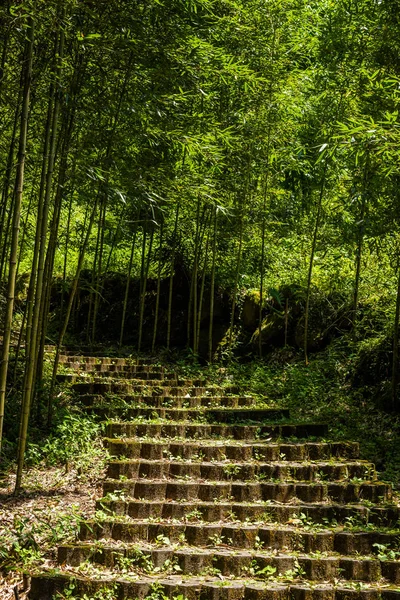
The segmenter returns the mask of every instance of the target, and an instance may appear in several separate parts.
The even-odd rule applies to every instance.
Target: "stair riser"
[[[156,501],[143,503],[139,502],[111,501],[99,500],[96,505],[98,510],[108,509],[117,515],[123,515],[135,519],[145,519],[152,518],[165,520],[172,519],[180,519],[187,522],[201,520],[207,522],[230,521],[265,522],[290,523],[294,518],[299,519],[303,515],[315,523],[325,525],[333,521],[343,524],[352,519],[361,524],[369,522],[375,525],[381,525],[383,521],[387,527],[396,525],[400,515],[399,509],[380,509],[374,508],[373,512],[365,507],[359,506],[322,505],[318,506],[299,505],[285,506],[240,504],[230,503],[209,503],[185,502],[179,503]]]
[[[129,358],[129,359],[117,357],[104,357],[88,356],[76,355],[60,354],[59,359],[59,364],[70,364],[68,363],[78,364],[99,365],[103,364],[119,366],[153,366],[152,360],[143,358],[135,359]]]
[[[323,585],[310,588],[304,585],[295,583],[283,585],[269,584],[265,586],[261,584],[247,584],[231,582],[200,582],[162,581],[162,594],[171,598],[181,595],[188,600],[398,600],[400,596],[400,590],[384,589],[353,589],[338,586],[334,588]],[[62,592],[70,580],[66,575],[62,578],[52,579],[41,577],[33,577],[31,583],[30,600],[50,600],[58,592]],[[137,600],[142,600],[151,593],[151,581],[146,580],[131,582],[117,581],[115,588],[115,597],[119,600],[130,598]],[[107,586],[107,581],[83,581],[78,579],[76,582],[77,590],[74,595],[93,595]]]
[[[281,575],[290,570],[296,570],[297,563],[304,572],[304,577],[316,581],[331,580],[342,577],[349,581],[354,580],[368,582],[375,582],[380,580],[384,572],[391,577],[390,581],[397,584],[400,580],[400,563],[390,563],[390,569],[381,568],[380,561],[372,559],[359,560],[350,558],[330,557],[320,557],[316,558],[287,556],[268,556],[251,552],[242,552],[234,554],[221,553],[216,549],[209,551],[204,550],[200,552],[193,550],[191,552],[162,548],[144,552],[138,555],[137,551],[133,549],[105,548],[98,550],[94,547],[76,547],[60,546],[58,550],[58,563],[77,567],[85,561],[112,569],[117,569],[121,558],[132,559],[132,572],[141,572],[144,564],[143,554],[146,558],[146,568],[165,568],[166,561],[176,563],[182,570],[182,575],[196,574],[203,574],[205,570],[218,569],[223,576],[246,577],[252,567],[256,572],[268,567],[276,569],[275,575]]]
[[[120,397],[126,405],[130,405],[134,408],[168,408],[172,409],[187,408],[208,408],[211,406],[215,406],[227,408],[240,408],[252,406],[254,403],[254,399],[250,397],[230,396],[223,397],[217,396],[207,396],[203,397],[199,396],[189,398],[177,396],[145,396],[121,395]],[[80,397],[80,401],[87,406],[90,406],[102,408],[107,407],[108,399],[103,396],[86,394]]]
[[[378,495],[377,491],[366,486],[357,486],[349,485],[343,489],[335,484],[317,484],[313,486],[302,484],[243,484],[220,483],[216,485],[210,484],[164,482],[158,483],[146,483],[140,482],[134,483],[122,482],[118,485],[110,484],[106,482],[103,486],[104,495],[114,492],[116,489],[125,490],[127,495],[133,498],[153,501],[160,500],[198,500],[207,502],[214,501],[232,500],[236,502],[255,502],[272,500],[278,502],[286,503],[295,499],[309,503],[323,502],[329,500],[337,502],[355,502],[368,496]]]
[[[194,409],[158,408],[140,406],[135,408],[131,407],[124,409],[128,418],[133,419],[139,418],[150,419],[159,418],[171,421],[210,421],[209,416],[209,410]],[[269,416],[265,416],[264,421],[279,421],[285,418],[284,410],[280,413],[276,411],[271,412]],[[98,414],[113,414],[113,407],[102,406],[98,408],[94,406],[91,411]],[[235,420],[228,414],[226,420],[220,419],[222,421],[231,423]],[[249,420],[252,421],[251,415],[249,415]],[[242,418],[242,422],[247,420]]]
[[[235,548],[254,549],[258,545],[267,550],[281,550],[285,548],[289,551],[309,553],[318,552],[337,552],[344,555],[371,555],[376,551],[374,544],[381,544],[391,548],[398,549],[398,534],[383,534],[378,532],[360,533],[322,531],[310,532],[299,529],[293,530],[253,526],[208,524],[197,525],[183,524],[138,524],[126,522],[106,522],[101,524],[95,523],[81,524],[79,539],[83,541],[107,538],[128,543],[137,542],[144,542],[155,543],[160,536],[167,537],[173,543],[183,542],[190,546],[205,547],[211,545],[216,538],[222,539],[223,543]]]
[[[180,397],[188,395],[191,396],[202,396],[209,395],[210,397],[221,395],[221,389],[217,388],[196,386],[196,382],[187,383],[183,382],[178,385],[173,385],[168,381],[149,381],[145,383],[138,382],[133,383],[123,382],[98,382],[76,383],[72,386],[73,390],[79,395],[84,394],[96,394],[101,395],[108,394],[123,395],[135,393],[137,394],[157,396],[175,396]],[[238,393],[238,390],[232,390],[232,393]]]
[[[267,425],[258,427],[239,425],[234,426],[224,425],[196,424],[146,424],[124,423],[126,424],[108,425],[106,437],[124,436],[131,437],[199,439],[215,438],[219,439],[254,440],[286,438],[295,437],[299,439],[305,439],[309,437],[323,437],[327,432],[327,427],[323,425]]]
[[[258,460],[263,461],[279,461],[282,455],[289,461],[326,460],[333,458],[357,459],[359,455],[358,444],[350,445],[338,443],[334,444],[300,444],[296,445],[290,444],[257,444],[231,445],[227,444],[214,446],[197,444],[179,443],[164,443],[126,442],[122,440],[106,439],[105,444],[112,456],[123,456],[134,459],[142,458],[152,460],[160,460],[166,457],[172,460],[179,459],[190,460],[219,461],[223,460],[244,461]]]
[[[151,383],[157,382],[158,385],[169,385],[178,385],[176,376],[173,374],[158,372],[152,372],[138,371],[134,372],[124,371],[115,372],[115,371],[104,370],[88,371],[87,369],[83,371],[87,376],[87,378],[101,379],[102,378],[115,378],[119,380],[138,380]],[[68,382],[73,383],[81,380],[81,374],[77,369],[75,372],[69,373],[62,373],[57,375],[57,381],[62,382]]]
[[[154,365],[115,365],[108,363],[95,364],[78,362],[70,362],[68,363],[63,363],[65,367],[74,371],[82,373],[91,373],[95,375],[99,373],[108,373],[112,376],[120,375],[122,373],[130,374],[145,373],[151,373],[159,375],[164,373],[167,377],[174,378],[178,376],[173,372],[166,371],[165,367]]]
[[[152,479],[162,479],[183,477],[193,479],[205,479],[209,481],[229,481],[233,480],[242,481],[260,480],[258,487],[262,485],[262,480],[299,481],[317,482],[322,478],[329,481],[345,481],[354,477],[361,479],[370,480],[376,477],[373,467],[368,468],[364,465],[346,463],[335,465],[305,465],[301,464],[296,466],[277,464],[234,463],[225,465],[220,465],[200,462],[186,463],[163,461],[146,462],[134,461],[132,462],[112,462],[108,464],[107,476],[112,479],[119,479],[121,475],[129,479],[146,477]],[[390,486],[383,484],[378,484],[379,491],[383,497],[388,498]]]

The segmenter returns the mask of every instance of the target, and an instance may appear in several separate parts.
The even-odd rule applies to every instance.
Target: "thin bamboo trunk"
[[[239,278],[242,257],[243,239],[243,215],[241,215],[240,218],[239,241],[239,245],[238,249],[236,265],[234,285],[231,312],[228,347],[229,353],[231,355],[232,347],[233,331],[234,325],[234,321],[236,306],[236,300]]]
[[[163,267],[161,252],[162,254],[163,233],[164,227],[164,223],[165,222],[161,221],[160,231],[159,250],[159,256],[157,278],[157,282],[156,301],[154,323],[153,331],[152,348],[152,353],[154,353],[157,335],[158,323],[159,311],[160,295],[161,283],[161,279],[162,265]]]
[[[285,348],[287,346],[288,338],[288,331],[289,311],[289,300],[287,297],[285,305],[285,327],[284,340],[284,344]]]
[[[202,272],[200,292],[198,311],[197,319],[196,334],[196,346],[194,350],[196,356],[198,355],[199,347],[199,342],[201,326],[201,319],[203,304],[205,285],[206,270],[207,266],[208,258],[209,236],[209,233],[208,231],[205,250],[204,263]]]
[[[263,312],[264,290],[264,281],[265,259],[265,248],[266,226],[266,209],[269,190],[269,177],[270,173],[269,164],[269,160],[271,140],[271,126],[269,126],[268,133],[266,154],[267,152],[267,166],[265,178],[265,184],[263,197],[262,216],[262,238],[260,274],[260,288],[259,311],[259,320],[258,343],[259,357],[262,358],[262,330]]]
[[[65,288],[66,284],[67,272],[68,260],[69,242],[71,219],[72,214],[73,196],[73,191],[70,195],[70,200],[68,208],[68,212],[67,221],[65,243],[64,250],[63,273],[63,280],[61,297],[60,304],[60,319],[62,319],[64,304]]]
[[[103,255],[104,247],[104,237],[105,221],[107,205],[107,196],[105,196],[102,205],[100,209],[100,221],[101,225],[100,230],[100,243],[98,260],[97,279],[95,288],[94,293],[94,306],[93,310],[92,333],[92,343],[96,342],[95,341],[96,335],[96,328],[97,318],[100,302],[100,298],[102,290],[101,280],[102,276]]]
[[[127,309],[129,294],[129,288],[131,279],[131,275],[135,249],[136,241],[137,231],[135,230],[133,237],[130,256],[129,263],[128,272],[125,291],[122,314],[120,334],[119,343],[119,347],[121,347],[123,342],[124,330],[126,317]]]
[[[215,278],[216,256],[217,227],[217,207],[215,207],[214,212],[214,227],[213,232],[212,255],[211,284],[210,285],[210,317],[209,328],[208,351],[208,359],[211,364],[213,360],[213,328],[215,293]]]
[[[119,231],[121,230],[122,224],[124,220],[126,208],[126,205],[124,205],[123,209],[122,209],[114,235],[112,241],[106,264],[104,271],[104,274],[108,272],[112,256],[113,253],[116,247],[118,238]]]
[[[353,298],[353,336],[356,332],[357,322],[357,316],[359,300],[359,293],[361,269],[361,265],[363,248],[364,238],[365,216],[367,208],[367,187],[369,168],[369,160],[367,155],[364,169],[362,190],[361,197],[361,207],[359,219],[359,226],[357,238],[356,259],[356,265]]]
[[[99,218],[98,222],[97,231],[95,251],[92,268],[91,279],[90,291],[89,298],[89,305],[87,323],[87,342],[90,343],[92,342],[92,334],[93,330],[92,325],[92,316],[94,305],[95,286],[98,260],[100,244],[100,240],[102,209],[102,204],[100,204]]]
[[[3,276],[3,266],[5,263],[4,257],[6,252],[8,234],[4,236],[4,225],[7,223],[6,232],[8,232],[8,227],[9,217],[6,221],[7,207],[10,216],[12,213],[12,206],[8,207],[8,198],[12,176],[15,148],[17,141],[17,131],[20,114],[20,109],[22,85],[20,85],[14,119],[13,128],[4,177],[1,198],[0,225],[0,244],[2,244],[2,257],[0,265],[0,282]]]
[[[318,201],[317,212],[313,234],[309,265],[308,272],[306,294],[304,329],[304,354],[306,367],[309,363],[308,356],[308,334],[309,314],[309,310],[311,290],[312,275],[319,230],[322,212],[322,205],[324,196],[327,170],[327,163],[325,163]]]
[[[174,229],[173,236],[173,242],[171,258],[171,268],[169,284],[168,310],[167,317],[167,336],[166,345],[168,351],[170,348],[171,332],[172,310],[173,288],[175,269],[175,260],[176,246],[179,216],[180,205],[178,202],[176,209]]]
[[[25,45],[23,72],[23,87],[22,106],[17,171],[15,189],[15,196],[10,257],[10,264],[8,276],[7,297],[2,350],[0,370],[0,452],[2,441],[6,388],[8,366],[15,292],[15,281],[17,262],[18,247],[20,220],[24,181],[24,169],[25,165],[31,85],[34,36],[34,29],[33,20],[29,16],[28,25],[28,33]]]
[[[397,286],[396,307],[394,326],[393,352],[392,369],[392,408],[393,410],[397,408],[398,393],[399,369],[399,335],[400,313],[400,269],[398,265],[398,282]]]
[[[200,219],[201,199],[199,194],[198,196],[196,214],[196,223],[195,240],[194,257],[192,273],[191,284],[188,308],[188,316],[187,339],[188,346],[190,347],[191,339],[191,332],[192,318],[193,320],[193,350],[196,355],[196,335],[197,311],[198,289],[198,265],[200,249]]]
[[[79,255],[76,271],[69,296],[64,322],[60,332],[56,348],[55,360],[54,360],[49,398],[48,413],[48,426],[50,426],[52,421],[52,399],[59,362],[60,350],[67,330],[72,309],[78,287],[81,272],[86,253],[87,246],[89,241],[98,205],[98,197],[97,197],[91,213],[86,233]]]
[[[144,316],[144,312],[148,278],[151,256],[153,242],[154,236],[154,230],[153,227],[150,233],[149,246],[147,260],[145,263],[144,275],[140,303],[139,329],[138,350],[140,352],[142,341],[143,330]]]

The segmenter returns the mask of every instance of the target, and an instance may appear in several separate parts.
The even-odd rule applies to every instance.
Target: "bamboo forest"
[[[400,0],[1,0],[0,13],[0,600],[20,599],[279,600],[396,600],[400,595],[400,357]]]

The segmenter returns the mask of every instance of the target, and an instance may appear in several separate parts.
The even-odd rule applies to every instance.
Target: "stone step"
[[[96,502],[98,520],[81,524],[78,544],[62,544],[58,550],[59,569],[32,577],[31,600],[50,600],[72,579],[76,581],[75,597],[94,597],[100,589],[108,588],[104,595],[115,600],[182,596],[182,600],[384,600],[400,599],[400,561],[380,559],[379,547],[398,553],[400,534],[400,508],[392,501],[392,486],[377,481],[373,464],[359,460],[359,444],[323,441],[328,429],[325,424],[289,422],[289,410],[268,406],[266,401],[244,395],[238,385],[211,385],[200,375],[185,375],[148,359],[85,357],[66,352],[60,361],[65,371],[58,379],[70,382],[86,409],[112,421],[107,424],[105,444],[111,457],[103,485],[104,497]]]
[[[74,353],[65,352],[59,356],[59,364],[71,363],[92,364],[100,364],[123,365],[131,365],[154,366],[154,359],[148,358],[133,358],[96,356],[78,355]]]
[[[304,552],[305,553],[339,553],[343,555],[369,555],[376,554],[376,544],[396,551],[400,550],[400,529],[391,532],[373,531],[346,531],[342,529],[332,530],[309,526],[306,519],[299,519],[297,527],[283,526],[251,525],[244,523],[174,523],[150,523],[143,521],[134,521],[130,519],[115,519],[109,518],[101,521],[88,521],[80,524],[79,538],[82,542],[104,538],[125,542],[158,543],[166,538],[172,543],[184,543],[191,546],[206,547],[212,545],[217,538],[230,547],[248,549],[262,548],[271,550]]]
[[[370,582],[376,582],[383,578],[392,583],[400,583],[400,561],[381,561],[374,557],[364,557],[360,558],[345,556],[292,554],[283,552],[278,555],[264,550],[234,550],[217,547],[211,549],[188,547],[176,548],[169,546],[151,547],[140,545],[110,545],[103,543],[84,543],[72,545],[59,545],[58,550],[58,563],[75,567],[85,562],[118,570],[125,560],[130,561],[130,572],[143,573],[144,564],[147,571],[168,569],[171,564],[178,567],[184,577],[195,573],[202,574],[212,569],[219,572],[222,576],[244,577],[251,572],[256,575],[269,568],[271,574],[277,577],[291,571],[297,571],[302,577],[314,581],[340,579]]]
[[[374,465],[365,461],[348,461],[336,462],[316,461],[312,463],[287,461],[251,462],[231,462],[183,461],[144,459],[132,459],[128,460],[113,460],[108,463],[107,476],[113,479],[118,479],[122,477],[130,479],[144,478],[157,479],[176,478],[206,480],[210,483],[235,480],[248,482],[253,481],[252,485],[258,485],[269,480],[319,482],[328,481],[332,482],[349,481],[356,487],[364,480],[376,481],[376,474]],[[375,486],[381,490],[382,495],[386,496],[386,491],[391,489],[390,484],[378,483]]]
[[[108,394],[123,395],[135,393],[141,395],[164,396],[193,396],[218,395],[230,393],[236,394],[240,393],[237,387],[224,388],[215,386],[203,386],[197,385],[195,380],[181,380],[172,386],[170,381],[162,380],[159,381],[149,380],[145,383],[140,380],[119,381],[114,379],[109,381],[94,380],[74,383],[72,386],[73,391],[79,394]]]
[[[118,395],[118,400],[125,405],[132,405],[132,407],[138,407],[143,406],[158,408],[209,408],[214,406],[231,408],[248,407],[254,406],[255,401],[253,397],[249,396],[196,396],[192,397],[188,396],[160,396],[138,395],[127,395]],[[87,406],[98,407],[107,406],[111,401],[105,396],[93,394],[82,394],[78,399]]]
[[[159,423],[111,422],[106,427],[106,437],[126,437],[174,438],[188,439],[199,438],[216,438],[220,439],[253,440],[291,438],[301,439],[326,437],[328,431],[327,424],[301,423],[294,424],[290,423],[258,426],[252,425],[233,425],[199,424],[177,422]]]
[[[179,386],[181,382],[174,373],[154,372],[139,371],[133,372],[128,372],[122,371],[116,372],[109,370],[96,371],[90,372],[86,371],[84,376],[78,371],[66,373],[58,373],[56,377],[58,382],[74,383],[83,379],[106,379],[126,380],[140,382],[145,381],[153,385],[160,385],[160,381],[164,385],[177,383]]]
[[[173,378],[177,378],[177,372],[168,370],[166,367],[159,365],[125,364],[116,364],[103,362],[94,364],[80,361],[73,362],[69,361],[69,362],[64,363],[64,367],[72,371],[76,371],[84,373],[92,373],[94,374],[106,372],[110,374],[110,376],[116,376],[120,377],[122,373],[130,374],[145,373],[165,374],[167,376]]]
[[[267,421],[283,419],[288,419],[290,415],[290,411],[288,409],[258,408],[247,408],[243,409],[211,409],[207,411],[207,420],[226,424],[235,423],[252,422],[261,423]]]
[[[87,595],[92,596],[106,589],[113,589],[115,598],[122,599],[129,598],[141,600],[155,593],[170,598],[177,598],[180,594],[184,599],[215,600],[399,600],[400,590],[396,585],[365,584],[341,581],[334,583],[325,583],[317,584],[301,579],[294,574],[287,575],[286,581],[261,581],[251,577],[231,580],[216,576],[191,577],[183,578],[179,575],[169,575],[148,576],[135,580],[123,575],[104,572],[102,576],[87,578],[78,573],[60,572],[33,576],[31,580],[30,600],[50,600],[58,593],[62,593],[74,582],[74,595],[80,597]]]
[[[152,420],[153,419],[165,419],[168,421],[184,421],[188,422],[205,421],[215,421],[214,414],[215,411],[211,411],[207,408],[196,408],[192,409],[182,408],[159,408],[139,406],[140,407],[117,407],[117,410],[122,410],[127,419],[133,419],[139,418]],[[244,409],[246,410],[224,409],[218,412],[222,415],[219,421],[228,423],[241,422],[260,423],[282,421],[289,418],[289,411],[284,409],[268,408],[261,410]],[[113,406],[104,406],[87,406],[86,410],[92,414],[101,415],[104,419],[107,415],[114,416],[115,410]]]
[[[170,480],[158,481],[151,481],[143,479],[120,481],[112,479],[106,479],[103,484],[104,495],[113,494],[117,491],[123,492],[130,497],[147,501],[193,501],[198,500],[206,502],[262,502],[273,501],[283,503],[289,503],[295,500],[308,503],[329,502],[352,503],[366,501],[370,503],[377,503],[381,501],[389,502],[391,498],[391,489],[389,485],[380,483],[376,484],[367,483],[363,484],[341,483],[334,482],[309,484],[304,482],[294,483],[272,483],[268,482],[254,483],[240,481],[236,482],[180,481]]]
[[[293,519],[301,521],[305,519],[315,523],[329,526],[350,523],[359,528],[368,524],[386,527],[397,527],[400,514],[400,508],[394,505],[375,505],[371,507],[364,504],[304,503],[283,504],[270,501],[252,503],[248,502],[215,501],[209,502],[196,500],[190,501],[178,501],[174,500],[162,501],[154,501],[129,498],[122,490],[111,493],[107,498],[100,499],[96,503],[96,508],[118,516],[122,515],[141,520],[148,519],[159,519],[163,520],[176,519],[186,522],[195,522],[240,521],[266,524],[270,522],[283,523],[292,523]]]
[[[282,443],[258,442],[252,443],[236,441],[219,441],[207,439],[195,442],[179,441],[162,441],[158,439],[146,441],[139,441],[130,439],[106,438],[103,442],[112,456],[124,456],[128,458],[159,460],[166,458],[173,460],[189,460],[220,461],[224,460],[239,461],[277,461],[285,459],[289,461],[299,461],[322,460],[334,458],[355,459],[359,458],[359,444],[355,442],[317,442],[293,443]]]

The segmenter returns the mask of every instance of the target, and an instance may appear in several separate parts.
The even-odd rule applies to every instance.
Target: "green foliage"
[[[73,462],[74,467],[83,472],[94,461],[104,457],[104,451],[99,440],[99,435],[103,426],[91,417],[72,412],[65,412],[55,429],[43,443],[30,443],[28,447],[26,460],[28,465],[36,465],[43,461],[49,466],[62,464],[68,466],[70,462]]]

